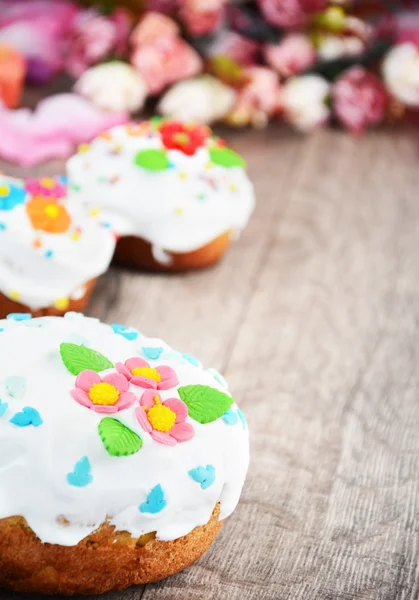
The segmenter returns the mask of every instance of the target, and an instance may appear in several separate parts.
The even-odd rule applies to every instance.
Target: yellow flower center
[[[181,145],[185,145],[189,142],[189,138],[188,134],[184,133],[177,133],[174,135],[174,139],[176,142],[177,143]]]
[[[175,423],[176,419],[176,414],[168,407],[161,404],[158,396],[154,396],[155,405],[147,411],[147,415],[148,419],[154,430],[163,432],[167,432],[171,430]]]
[[[0,185],[0,197],[5,197],[9,195],[10,190],[8,186],[6,185]]]
[[[161,377],[159,373],[154,368],[146,367],[137,367],[132,370],[132,375],[137,376],[145,377],[149,379],[151,379],[157,382],[158,384],[161,380]]]
[[[118,401],[120,394],[118,390],[114,386],[110,384],[105,382],[95,383],[89,391],[89,397],[93,404],[98,405],[114,405]]]
[[[55,218],[57,217],[59,213],[59,209],[57,205],[53,204],[49,204],[45,206],[44,211],[47,217],[48,216],[50,218]]]
[[[40,179],[40,185],[48,189],[53,189],[55,185],[55,181],[51,178],[44,178]]]

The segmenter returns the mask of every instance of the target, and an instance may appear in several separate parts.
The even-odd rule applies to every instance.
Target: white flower
[[[182,121],[192,121],[203,124],[209,124],[222,118],[232,109],[236,95],[233,89],[227,86],[212,76],[206,75],[200,77],[180,82],[176,84],[164,95],[159,104],[159,112],[165,116],[169,116]]]
[[[343,56],[355,56],[363,53],[365,45],[362,40],[354,36],[345,36],[345,37],[329,34],[321,37],[318,48],[318,54],[319,58],[326,61],[339,59]]]
[[[398,100],[409,106],[419,106],[419,50],[412,42],[407,42],[396,46],[388,52],[383,63],[383,75],[388,88],[391,94]]]
[[[131,113],[137,111],[143,107],[148,91],[148,89],[143,79],[134,68],[127,64],[119,61],[114,61],[89,68],[83,73],[75,85],[75,91],[88,99],[98,107],[104,110],[116,112],[126,111]]]
[[[287,80],[280,92],[280,104],[286,120],[293,126],[301,131],[305,132],[309,131],[322,124],[329,118],[330,111],[327,105],[327,100],[329,95],[330,87],[329,83],[324,79],[317,75],[305,75]]]

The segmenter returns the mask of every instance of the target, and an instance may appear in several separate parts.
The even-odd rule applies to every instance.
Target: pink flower
[[[71,392],[73,399],[83,406],[99,413],[115,413],[123,409],[128,408],[135,402],[136,398],[135,394],[128,391],[129,384],[126,378],[117,373],[111,373],[102,378],[99,374],[91,370],[85,370],[78,375],[75,383],[75,387]]]
[[[150,367],[149,363],[140,357],[133,357],[122,363],[116,363],[116,369],[129,381],[133,384],[142,387],[162,390],[166,390],[174,387],[178,384],[178,380],[176,374],[172,368],[168,366],[161,366],[154,368]]]
[[[147,433],[157,442],[167,445],[175,445],[179,442],[184,442],[190,440],[195,434],[193,427],[190,423],[186,423],[186,419],[188,415],[188,410],[186,404],[181,400],[177,398],[171,398],[163,401],[158,393],[153,390],[147,390],[143,394],[140,400],[140,405],[136,410],[136,415],[140,424]]]
[[[100,15],[94,10],[82,12],[75,21],[69,39],[69,49],[66,64],[69,73],[75,77],[78,77],[90,66],[109,55],[116,46],[118,39],[117,30],[115,25],[112,20],[104,16]]]
[[[115,32],[115,51],[118,56],[122,56],[127,49],[129,37],[129,33],[131,28],[131,21],[129,17],[127,12],[121,7],[117,7],[113,13],[111,17],[111,21],[113,24]]]
[[[226,55],[239,64],[243,66],[250,66],[256,63],[257,61],[260,48],[260,44],[237,33],[232,31],[227,31],[220,34],[215,41],[210,47],[209,52],[210,56],[221,55]]]
[[[262,127],[266,125],[269,119],[278,110],[278,99],[280,86],[277,74],[268,68],[260,67],[251,67],[245,72],[249,77],[249,82],[239,91],[236,103],[231,112],[227,118],[228,123],[237,126],[245,126],[250,124],[257,127]]]
[[[227,0],[182,0],[180,11],[180,16],[190,34],[194,36],[202,36],[207,35],[219,28],[223,20],[224,14],[224,7]]]
[[[266,20],[274,26],[287,28],[298,27],[306,23],[310,15],[324,9],[327,4],[327,0],[258,0],[262,13]]]
[[[25,190],[33,196],[37,195],[41,195],[44,197],[62,198],[66,196],[67,192],[66,186],[56,178],[44,177],[42,178],[28,178],[25,182]]]
[[[1,0],[0,5],[0,42],[8,44],[21,52],[28,61],[28,78],[40,82],[46,81],[64,67],[62,42],[67,36],[74,20],[81,11],[75,3],[64,0],[57,0],[53,2],[49,0]]]
[[[135,29],[132,36],[132,41],[134,49],[131,59],[133,65],[143,77],[151,94],[157,94],[170,84],[183,79],[194,76],[202,70],[202,60],[195,50],[180,37],[177,25],[169,18],[159,13],[148,13]]]
[[[388,98],[386,90],[383,84],[375,74],[369,72],[364,68],[360,66],[354,66],[349,69],[342,75],[336,81],[332,88],[332,98],[334,102],[334,109],[336,114],[342,123],[350,130],[354,133],[358,133],[364,130],[366,126],[379,124],[383,119],[385,114],[388,102]]]
[[[269,44],[264,48],[264,55],[267,63],[284,78],[300,73],[309,67],[314,63],[316,56],[315,50],[309,39],[306,35],[298,33],[294,33],[288,35],[277,44]]]

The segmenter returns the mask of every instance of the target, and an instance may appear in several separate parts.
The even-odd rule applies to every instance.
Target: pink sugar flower
[[[117,373],[111,373],[102,378],[99,374],[91,370],[85,370],[78,375],[75,383],[75,387],[71,392],[73,399],[83,406],[99,413],[104,413],[111,414],[130,407],[135,402],[136,398],[135,394],[128,391],[129,384],[126,378]]]
[[[334,102],[334,110],[339,119],[348,129],[354,133],[360,133],[369,125],[378,125],[384,118],[388,102],[388,96],[385,87],[378,77],[361,66],[353,66],[345,72],[337,79],[332,88],[332,98]]]
[[[195,434],[192,424],[186,422],[188,411],[186,404],[181,400],[177,398],[171,398],[163,401],[158,393],[153,390],[146,390],[143,394],[140,400],[140,405],[136,410],[136,415],[140,424],[147,433],[157,442],[163,444],[172,446],[179,442],[184,442],[190,440]]]
[[[175,372],[170,366],[159,366],[155,368],[150,367],[149,363],[140,357],[133,357],[122,363],[116,363],[116,368],[120,374],[133,384],[142,387],[162,390],[166,390],[174,387],[179,383]]]
[[[267,62],[270,66],[282,76],[286,78],[300,73],[309,67],[314,63],[316,56],[314,48],[308,37],[300,33],[294,33],[288,35],[277,44],[267,44],[264,50],[264,55]]]
[[[33,196],[38,195],[45,197],[62,198],[66,196],[67,192],[66,186],[56,178],[45,177],[41,178],[28,178],[25,182],[25,190]]]

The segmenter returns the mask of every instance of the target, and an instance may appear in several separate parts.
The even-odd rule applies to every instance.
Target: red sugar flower
[[[169,121],[163,123],[159,129],[164,146],[168,149],[175,149],[180,151],[189,156],[194,155],[197,149],[203,146],[210,133],[207,127],[193,124],[186,124],[176,121]]]

